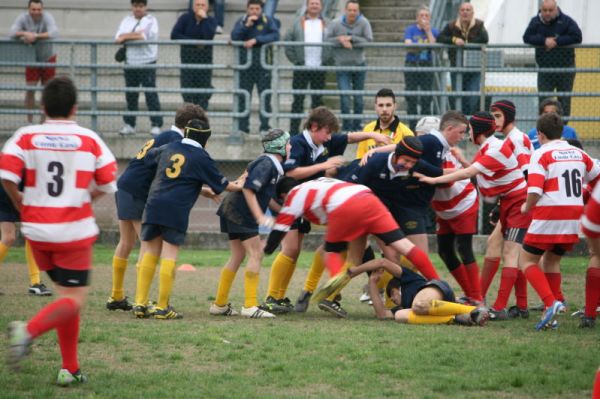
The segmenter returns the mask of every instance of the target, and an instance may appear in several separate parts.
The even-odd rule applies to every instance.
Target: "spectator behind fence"
[[[155,17],[147,13],[147,0],[131,0],[132,13],[125,17],[121,22],[115,36],[116,43],[121,44],[131,41],[156,41],[158,37],[158,23]],[[158,45],[154,44],[126,45],[126,65],[149,66],[156,63],[158,55]],[[156,70],[152,68],[125,68],[124,72],[125,84],[127,88],[136,88],[140,86],[153,89],[156,87]],[[125,124],[119,134],[126,135],[135,134],[136,118],[135,114],[122,117]],[[158,94],[154,92],[145,92],[146,105],[149,111],[161,111]],[[138,111],[138,105],[139,91],[126,91],[127,111]],[[151,116],[151,134],[156,135],[160,134],[163,121],[162,116]]]
[[[541,68],[556,68],[556,72],[539,72],[537,83],[538,91],[545,91],[572,92],[576,72],[560,72],[561,68],[575,68],[575,49],[563,47],[569,45],[580,44],[582,40],[582,33],[576,22],[570,17],[562,12],[558,6],[556,0],[542,0],[539,14],[532,18],[523,36],[523,42],[536,46],[535,55],[537,65]],[[571,96],[557,96],[563,107],[565,116],[571,116]],[[540,101],[545,97],[541,96]]]
[[[193,0],[193,9],[180,16],[173,28],[171,32],[171,40],[212,40],[215,35],[217,27],[217,22],[215,18],[207,15],[208,7],[208,0]],[[213,60],[213,45],[199,44],[197,45],[182,45],[180,49],[180,58],[182,64],[212,64]],[[182,68],[180,74],[180,80],[181,88],[201,88],[206,89],[211,88],[212,74],[212,69],[190,69]],[[183,93],[182,95],[184,102],[200,105],[203,109],[207,110],[211,93]]]
[[[473,43],[484,44],[488,43],[488,33],[482,21],[474,18],[474,11],[473,7],[470,3],[464,2],[459,6],[459,13],[457,19],[448,23],[440,33],[437,39],[439,43],[453,44],[460,47]],[[462,72],[462,87],[457,87],[457,77],[458,73],[452,72],[451,77],[453,91],[480,91],[480,82],[481,76],[479,72]],[[466,115],[471,115],[480,109],[479,100],[479,96],[462,96],[462,112]],[[457,50],[452,49],[448,52],[451,64],[453,67],[457,66]],[[454,101],[451,101],[452,108],[455,108]],[[468,50],[471,51],[480,51],[478,50]]]
[[[549,113],[555,113],[562,117],[563,113],[563,109],[561,103],[557,100],[553,98],[545,98],[539,105],[539,116]],[[535,150],[541,147],[538,137],[538,133],[537,128],[533,127],[528,133],[528,136]],[[562,138],[565,139],[577,139],[577,137],[575,129],[567,125],[563,125]]]
[[[35,48],[35,61],[45,63],[56,63],[56,54],[54,51],[52,43],[46,41],[49,39],[55,39],[58,35],[58,29],[55,21],[51,14],[44,11],[42,0],[30,0],[28,4],[28,11],[19,15],[11,27],[9,35],[12,39],[20,39],[24,44],[34,46]],[[29,86],[36,86],[39,80],[43,86],[55,76],[55,67],[44,67],[40,68],[30,67],[26,67],[25,72],[26,84]],[[25,107],[30,110],[34,109],[35,105],[35,91],[27,90],[25,96]],[[33,120],[33,113],[28,113],[27,118],[30,124]]]
[[[336,44],[333,50],[335,65],[339,67],[365,67],[366,63],[365,51],[361,44],[374,41],[370,21],[360,13],[360,8],[357,0],[348,0],[345,6],[344,15],[332,22],[327,33],[327,40]],[[366,71],[342,70],[336,72],[338,90],[364,90]],[[361,127],[361,120],[346,118],[350,112],[350,95],[340,95],[342,117],[343,121],[342,130],[347,132],[352,130],[359,131]],[[354,115],[362,115],[364,104],[363,95],[354,95]]]
[[[321,15],[325,18],[331,20],[335,18],[337,12],[338,6],[338,0],[321,0],[322,8]],[[301,16],[305,14],[307,9],[307,4],[303,3],[301,7],[296,11],[296,16]]]
[[[293,90],[304,90],[310,88],[314,90],[323,90],[325,85],[326,72],[317,69],[326,63],[331,53],[331,47],[313,46],[286,46],[285,51],[286,56],[291,63],[298,66],[305,66],[311,70],[294,70],[292,84]],[[307,10],[305,14],[297,18],[286,33],[284,41],[311,43],[324,43],[328,21],[321,16],[321,0],[306,0]],[[296,114],[303,113],[304,94],[295,94],[293,98],[291,112]],[[294,135],[300,133],[300,118],[291,118],[290,123],[290,133]],[[322,105],[322,95],[311,95],[311,110]]]
[[[215,34],[223,34],[224,21],[225,5],[225,0],[209,0],[209,4],[211,4],[213,8],[214,19],[215,18],[217,22],[217,26]],[[193,9],[195,0],[189,0],[188,11],[193,12]]]
[[[240,88],[248,91],[252,95],[254,85],[256,85],[259,97],[263,91],[271,88],[271,72],[261,66],[260,51],[261,46],[279,40],[279,32],[274,19],[266,16],[262,13],[262,0],[247,0],[246,15],[242,17],[236,22],[230,37],[235,41],[244,41],[244,49],[240,49],[239,58],[239,64],[245,64],[248,56],[247,51],[252,51],[250,68],[240,71]],[[250,115],[240,118],[239,128],[243,133],[249,134],[249,123]],[[270,129],[268,118],[260,115],[260,132],[266,132]],[[271,95],[266,95],[264,107],[266,112],[271,112]],[[240,97],[238,112],[245,112],[244,100]],[[272,63],[272,49],[269,48],[266,55],[267,62]]]
[[[418,8],[416,15],[416,23],[407,27],[404,36],[404,41],[407,44],[420,43],[436,43],[436,39],[439,34],[439,30],[431,28],[431,17],[429,8],[425,5]],[[405,72],[405,87],[406,91],[429,91],[433,89],[433,86],[435,74],[431,72]],[[409,116],[420,115],[431,115],[431,108],[432,96],[420,94],[422,95],[409,95],[405,96],[407,104],[407,112]],[[429,67],[433,66],[432,51],[429,49],[409,48],[406,55],[405,65],[409,67]],[[410,119],[409,124],[411,130],[414,130],[417,120]],[[417,108],[420,104],[420,110]]]

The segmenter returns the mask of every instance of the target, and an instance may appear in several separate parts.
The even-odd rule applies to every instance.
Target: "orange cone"
[[[183,264],[179,266],[178,271],[182,271],[195,272],[196,270],[196,268],[190,264]]]

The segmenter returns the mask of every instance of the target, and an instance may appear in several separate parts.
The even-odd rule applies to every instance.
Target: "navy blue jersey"
[[[412,307],[413,300],[419,291],[427,284],[427,280],[422,276],[414,272],[409,269],[402,267],[403,272],[400,278],[393,277],[393,281],[400,284],[401,300],[401,304],[400,306],[404,309],[408,309]]]
[[[156,169],[156,175],[153,181],[149,192],[143,217],[143,223],[157,224],[182,231],[187,231],[190,212],[200,193],[203,184],[207,184],[217,195],[222,192],[229,183],[216,167],[214,162],[208,153],[195,141],[188,139],[184,139],[179,142],[174,142],[149,151],[144,160],[147,165]]]
[[[250,164],[247,169],[248,175],[244,184],[244,188],[252,190],[256,195],[258,203],[263,212],[265,212],[271,199],[274,199],[276,194],[276,185],[283,174],[283,170],[281,164],[277,158],[270,154],[264,154],[259,157]],[[258,226],[249,208],[242,192],[230,192],[225,198],[218,209],[217,214],[226,218],[237,224],[248,227],[257,228]]]
[[[336,178],[340,180],[349,182],[356,183],[358,179],[358,172],[361,168],[359,164],[360,164],[361,159],[356,159],[348,164],[339,168],[337,173]]]
[[[150,167],[144,163],[144,159],[150,150],[172,142],[181,141],[183,137],[178,131],[170,130],[161,133],[155,138],[147,141],[137,155],[132,159],[123,173],[119,178],[117,182],[118,189],[126,191],[136,198],[141,199],[145,201],[148,195],[152,181],[156,172],[155,166]]]
[[[309,133],[305,131],[301,134],[293,136],[290,140],[291,148],[289,157],[285,162],[283,166],[285,172],[301,167],[311,166],[317,164],[325,162],[329,157],[343,155],[348,143],[348,137],[344,134],[333,134],[330,140],[321,146],[315,146],[309,139]],[[303,182],[316,179],[324,176],[324,171],[301,180]]]

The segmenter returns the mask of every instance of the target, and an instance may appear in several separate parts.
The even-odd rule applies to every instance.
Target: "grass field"
[[[600,366],[600,328],[579,330],[577,320],[567,315],[560,318],[560,328],[556,331],[535,332],[533,327],[540,313],[533,312],[531,319],[492,323],[482,329],[453,326],[411,326],[373,319],[372,308],[358,301],[364,278],[356,278],[344,291],[344,306],[350,315],[346,320],[338,319],[313,307],[305,314],[283,315],[274,320],[209,317],[208,308],[215,292],[220,268],[227,256],[226,251],[183,251],[180,263],[191,263],[198,267],[196,272],[178,272],[171,304],[186,317],[175,321],[137,320],[127,313],[107,311],[104,306],[111,286],[111,248],[97,247],[91,295],[84,311],[79,353],[82,370],[88,375],[90,383],[65,390],[53,385],[61,361],[54,332],[36,340],[31,354],[19,374],[10,373],[4,364],[0,365],[0,397],[178,398],[313,398],[589,398],[596,369]],[[0,288],[6,295],[0,297],[0,327],[4,329],[10,320],[30,318],[50,298],[34,298],[26,294],[28,279],[22,248],[14,248],[0,270]],[[582,305],[586,258],[567,258],[563,263],[563,287],[569,302],[569,312]],[[294,300],[298,295],[311,255],[304,254],[287,294]],[[242,304],[243,274],[239,272],[232,291],[232,302],[237,308]],[[134,266],[127,270],[126,293],[134,295]],[[269,269],[264,267],[259,292],[265,292]],[[445,279],[456,285],[436,257],[435,262]],[[530,287],[530,305],[536,302],[535,294]],[[2,335],[0,345],[6,347],[6,337]],[[496,284],[489,291],[495,296]],[[271,265],[269,257],[263,265]]]

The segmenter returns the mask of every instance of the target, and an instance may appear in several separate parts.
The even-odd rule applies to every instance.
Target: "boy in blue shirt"
[[[539,116],[549,113],[556,113],[562,117],[563,115],[563,109],[561,103],[557,100],[553,98],[545,98],[539,105]],[[563,139],[577,139],[577,137],[575,129],[565,124],[563,127],[562,136]],[[539,142],[537,134],[537,128],[533,127],[528,133],[528,136],[535,150],[537,150],[541,145]]]

